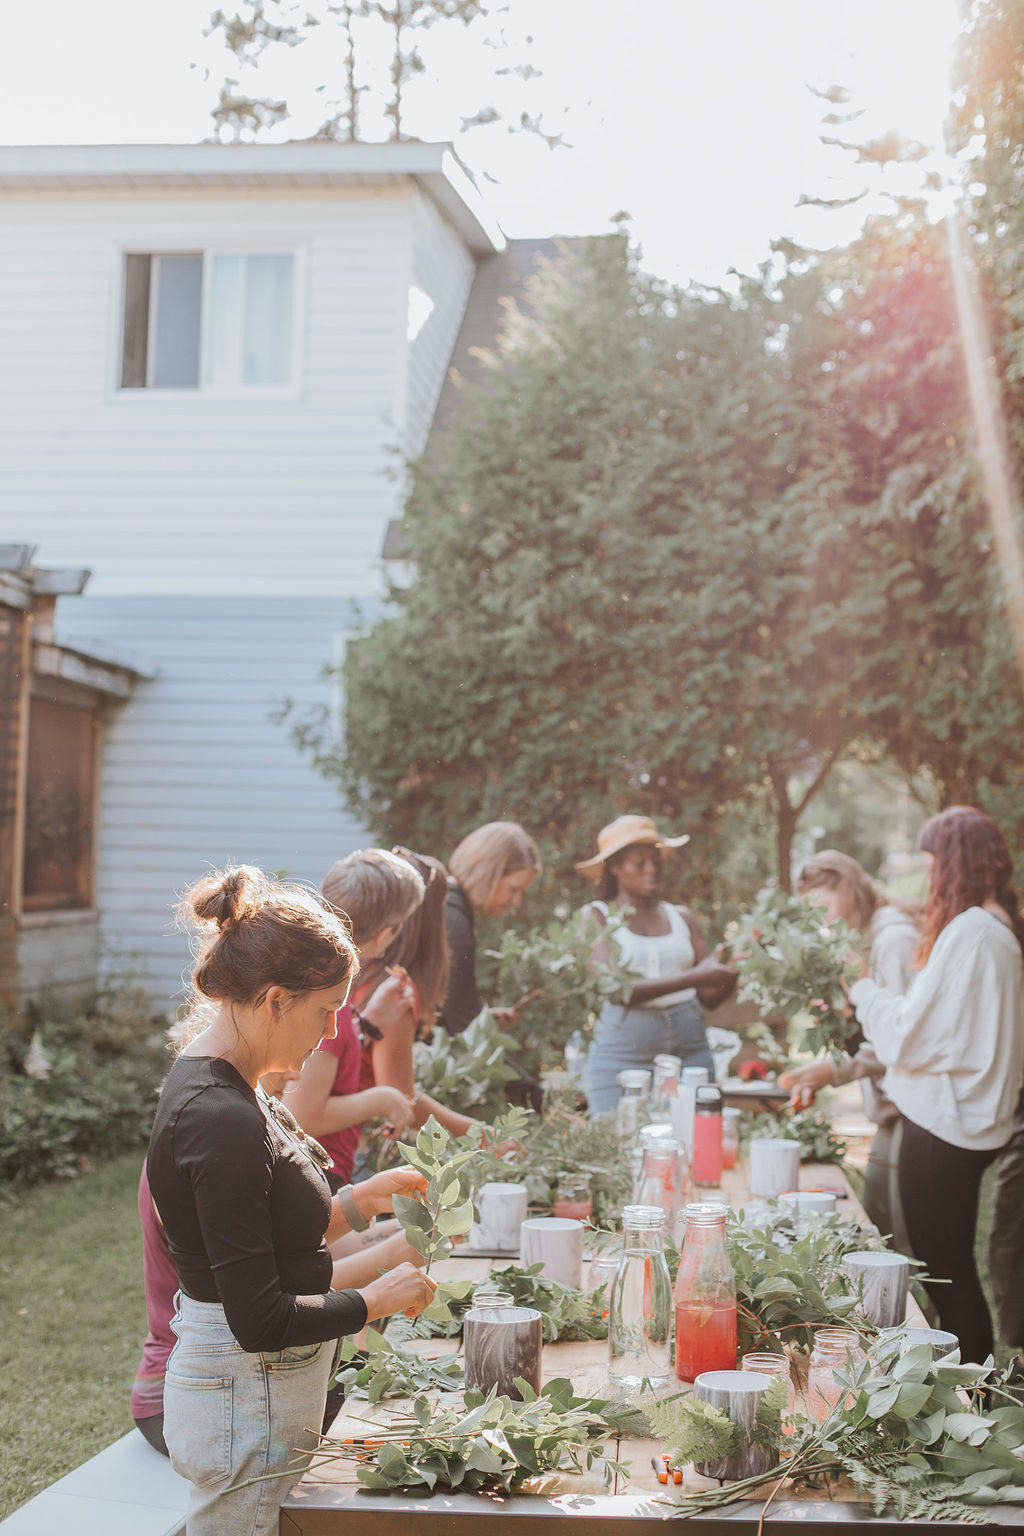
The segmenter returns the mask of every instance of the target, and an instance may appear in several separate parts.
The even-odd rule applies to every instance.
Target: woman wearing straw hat
[[[575,867],[599,882],[597,899],[585,908],[605,927],[612,904],[619,907],[623,922],[610,934],[624,967],[639,977],[625,1004],[606,1003],[596,1027],[587,1060],[585,1087],[592,1115],[612,1109],[619,1099],[618,1073],[626,1068],[650,1068],[657,1053],[678,1055],[686,1066],[706,1066],[713,1077],[714,1065],[706,1034],[700,1002],[712,1007],[723,1001],[735,987],[736,974],[713,958],[694,915],[685,907],[672,905],[659,898],[662,852],[684,846],[690,837],[663,838],[651,818],[625,814],[598,832],[598,854]],[[609,957],[607,939],[595,949],[595,964]]]

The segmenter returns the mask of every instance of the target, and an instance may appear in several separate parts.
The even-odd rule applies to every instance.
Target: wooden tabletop
[[[507,1523],[512,1516],[527,1519],[536,1536],[536,1520],[663,1518],[671,1512],[671,1502],[687,1492],[717,1486],[688,1468],[682,1487],[659,1485],[650,1458],[658,1446],[651,1440],[618,1439],[608,1444],[616,1459],[631,1464],[629,1481],[618,1478],[609,1492],[600,1467],[583,1474],[558,1473],[530,1484],[527,1492],[509,1496],[441,1494],[414,1496],[406,1492],[375,1496],[359,1490],[351,1461],[316,1461],[283,1504],[280,1530],[298,1536],[343,1536],[348,1530],[359,1536],[410,1536],[450,1536],[454,1523],[473,1517],[473,1536],[488,1536],[482,1527],[486,1517],[502,1516],[500,1536],[515,1536]],[[608,1393],[606,1340],[544,1345],[542,1378],[570,1377],[578,1395],[603,1396]],[[834,1526],[838,1517],[859,1522],[871,1512],[848,1504],[844,1515],[836,1506],[854,1498],[851,1489],[823,1507],[819,1496],[800,1489],[788,1491],[785,1502],[772,1504],[772,1516]],[[367,1438],[375,1426],[389,1425],[392,1415],[408,1415],[409,1400],[393,1400],[373,1406],[359,1400],[344,1409],[331,1429],[331,1439]],[[837,1203],[844,1218],[868,1222],[843,1172],[834,1165],[803,1165],[800,1188],[841,1187],[847,1195]],[[431,1269],[437,1280],[481,1279],[505,1261],[455,1256]],[[724,1174],[722,1192],[736,1209],[748,1198],[745,1160]],[[461,1339],[423,1341],[422,1350],[432,1358],[459,1352]],[[927,1325],[912,1296],[906,1318],[917,1327]],[[734,1525],[736,1506],[715,1516]],[[744,1512],[751,1518],[760,1505],[752,1502]],[[587,1287],[589,1264],[585,1264],[583,1286]]]

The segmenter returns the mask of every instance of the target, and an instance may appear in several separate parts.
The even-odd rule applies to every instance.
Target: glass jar
[[[809,1363],[807,1393],[809,1415],[820,1422],[826,1419],[842,1398],[843,1390],[836,1381],[834,1374],[836,1370],[847,1370],[859,1363],[863,1358],[858,1335],[854,1329],[834,1328],[818,1328],[814,1335],[814,1344]]]
[[[609,1378],[613,1384],[636,1389],[647,1383],[656,1387],[668,1383],[671,1359],[672,1288],[664,1252],[665,1213],[661,1208],[635,1205],[625,1207],[622,1213],[623,1245],[609,1297],[608,1341],[609,1349]]]
[[[701,1373],[720,1370],[735,1371],[737,1350],[737,1309],[735,1277],[728,1255],[725,1234],[728,1208],[720,1203],[700,1202],[685,1206],[682,1248],[675,1289],[675,1371],[681,1381],[693,1382]]]
[[[796,1405],[796,1396],[790,1361],[786,1355],[767,1352],[751,1352],[742,1357],[740,1369],[785,1380],[787,1387],[787,1397],[786,1412],[794,1413]]]
[[[593,1202],[589,1180],[585,1175],[575,1172],[559,1173],[552,1214],[556,1217],[562,1217],[587,1221],[592,1216]]]
[[[617,1107],[617,1127],[619,1135],[628,1139],[636,1136],[642,1120],[646,1117],[648,1092],[651,1080],[651,1072],[646,1069],[626,1069],[618,1073],[617,1080],[621,1093]]]
[[[743,1110],[724,1106],[722,1113],[722,1165],[724,1170],[732,1169],[736,1164],[740,1151],[739,1134],[739,1121]]]
[[[714,1086],[699,1086],[696,1091],[696,1097],[693,1127],[693,1148],[691,1164],[692,1177],[695,1184],[714,1187],[720,1185],[723,1168],[723,1131],[722,1098],[720,1090]]]

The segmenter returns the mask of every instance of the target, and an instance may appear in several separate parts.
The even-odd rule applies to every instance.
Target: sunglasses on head
[[[404,847],[396,845],[392,848],[391,852],[412,865],[421,875],[428,888],[440,875],[440,870],[434,865],[427,862],[423,857]]]

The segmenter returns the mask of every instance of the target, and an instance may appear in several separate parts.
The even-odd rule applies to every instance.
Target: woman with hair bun
[[[280,1503],[303,1468],[296,1455],[313,1449],[341,1337],[396,1311],[420,1312],[436,1289],[429,1277],[407,1262],[358,1289],[331,1290],[333,1267],[327,1244],[350,1230],[362,1230],[400,1194],[413,1195],[424,1183],[412,1168],[386,1172],[332,1197],[323,1170],[330,1159],[258,1085],[262,1075],[294,1071],[334,1028],[359,965],[343,923],[308,890],[270,880],[257,869],[242,867],[200,880],[182,902],[182,917],[198,936],[193,993],[212,1004],[205,1027],[177,1056],[162,1090],[147,1156],[150,1187],[177,1271],[180,1291],[164,1391],[164,1434],[174,1468],[192,1483],[187,1524],[188,1536],[268,1536],[277,1531]]]
[[[973,1258],[981,1175],[1010,1139],[1024,1064],[1024,925],[1012,879],[1013,860],[1002,833],[987,815],[971,807],[955,806],[927,821],[917,843],[928,864],[930,887],[917,958],[922,968],[903,997],[865,977],[849,993],[865,1035],[887,1070],[883,1088],[904,1119],[897,1174],[905,1221],[913,1252],[938,1284],[931,1292],[942,1328],[957,1334],[963,1359],[982,1362],[993,1347],[991,1320]]]

